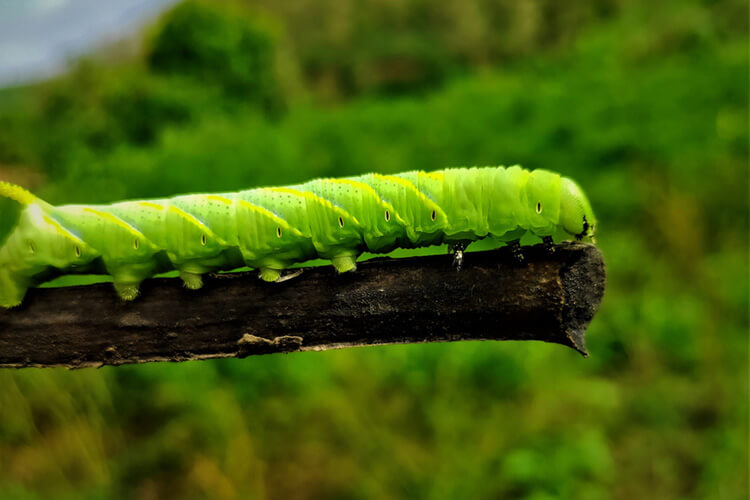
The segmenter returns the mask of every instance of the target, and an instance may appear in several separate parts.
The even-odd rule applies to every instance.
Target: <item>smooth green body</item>
[[[471,241],[489,237],[504,241],[515,240],[528,231],[539,237],[558,235],[592,236],[595,220],[585,195],[572,180],[544,170],[529,171],[516,166],[450,169],[431,172],[413,171],[395,175],[368,174],[345,179],[317,179],[300,185],[278,188],[260,188],[231,193],[183,195],[167,199],[122,202],[104,206],[69,205],[54,207],[16,186],[0,182],[0,210],[0,299],[0,306],[9,307],[20,304],[27,289],[61,273],[104,273],[112,276],[116,289],[125,300],[137,297],[139,282],[158,273],[176,268],[189,288],[200,288],[202,273],[247,266],[259,269],[263,279],[274,282],[289,265],[316,258],[329,259],[340,273],[354,269],[357,257],[364,251],[384,254],[396,248]]]

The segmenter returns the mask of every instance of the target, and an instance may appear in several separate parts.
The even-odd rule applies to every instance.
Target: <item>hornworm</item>
[[[593,237],[596,221],[588,200],[578,185],[570,179],[545,170],[530,171],[517,167],[452,168],[432,172],[412,171],[394,175],[368,174],[357,177],[313,180],[296,186],[259,188],[218,194],[193,194],[161,199],[120,202],[108,205],[50,205],[18,186],[0,181],[0,306],[11,307],[20,304],[27,289],[62,273],[110,274],[119,295],[127,301],[136,298],[141,281],[164,271],[177,269],[187,288],[201,288],[203,273],[249,266],[259,270],[262,280],[277,281],[288,266],[316,258],[329,259],[339,273],[356,269],[356,259],[362,252],[385,253],[400,247],[418,247],[446,243],[462,248],[468,242],[487,237],[514,243],[527,231],[550,242],[552,237]]]

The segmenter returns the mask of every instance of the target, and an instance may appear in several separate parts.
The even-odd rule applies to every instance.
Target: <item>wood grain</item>
[[[204,289],[196,291],[185,289],[179,279],[154,279],[144,282],[141,296],[133,302],[121,302],[109,284],[31,290],[21,307],[0,311],[0,367],[83,367],[159,361],[177,361],[381,344],[469,340],[535,340],[558,343],[586,353],[584,332],[601,303],[605,285],[605,270],[601,253],[594,245],[571,243],[556,246],[551,254],[540,245],[524,248],[525,264],[520,265],[506,248],[466,254],[463,269],[457,273],[448,254],[404,259],[378,259],[360,263],[356,271],[339,275],[330,267],[307,268],[300,276],[282,283],[264,283],[252,272],[206,276]]]

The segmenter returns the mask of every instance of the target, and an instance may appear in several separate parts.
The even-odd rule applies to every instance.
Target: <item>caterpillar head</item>
[[[560,223],[565,231],[580,240],[584,238],[589,238],[593,241],[595,229],[597,222],[589,202],[587,198],[579,186],[569,178],[563,177],[560,202]]]

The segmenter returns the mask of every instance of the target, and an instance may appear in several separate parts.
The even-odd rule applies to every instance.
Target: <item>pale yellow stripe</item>
[[[83,207],[81,210],[95,215],[115,224],[116,225],[127,231],[134,236],[141,238],[148,242],[148,239],[145,235],[123,220],[107,212],[101,211],[88,207]]]
[[[54,227],[57,232],[62,236],[67,238],[76,243],[85,244],[82,240],[65,228],[58,222],[50,217],[48,214],[42,214],[42,220],[46,223]]]
[[[439,171],[435,171],[437,172],[432,172],[426,173],[428,172],[422,172],[422,174],[435,180],[438,181],[442,182],[444,179],[444,173]]]
[[[26,205],[33,203],[36,199],[35,196],[23,188],[19,186],[6,182],[0,180],[0,196],[9,198],[21,204]]]
[[[286,230],[290,231],[297,236],[304,237],[304,234],[295,228],[288,224],[288,222],[274,214],[274,213],[262,207],[253,204],[245,200],[241,199],[239,200],[239,204],[248,209],[271,219],[279,226]]]
[[[403,186],[413,191],[419,199],[445,217],[446,215],[440,206],[416,188],[416,186],[409,180],[399,177],[387,175],[383,175],[375,173],[373,176],[382,180],[386,180],[394,182]]]
[[[173,213],[177,214],[200,229],[209,237],[216,240],[221,246],[226,246],[227,244],[223,239],[218,237],[212,230],[197,218],[191,214],[185,211],[174,205],[170,204],[168,210]]]
[[[205,195],[205,198],[209,200],[221,202],[229,205],[233,204],[233,200],[232,200],[228,198],[217,195]]]
[[[349,179],[324,178],[319,181],[337,184],[343,184],[350,185],[365,191],[369,193],[377,198],[379,202],[384,203],[383,201],[374,189],[369,185],[362,182]]]
[[[371,186],[362,182],[349,179],[342,179],[328,178],[319,180],[326,182],[343,184],[347,184],[358,188],[373,195],[377,199],[379,204],[385,209],[386,209],[391,213],[395,220],[401,224],[407,224],[399,215],[391,204],[380,197],[376,190]]]
[[[339,215],[344,216],[350,219],[358,226],[361,225],[355,216],[339,207],[327,200],[309,191],[301,191],[285,187],[279,187],[277,188],[262,188],[263,190],[289,194],[307,199],[311,199],[316,202],[334,211]]]
[[[212,232],[207,226],[194,216],[186,212],[178,207],[174,205],[170,204],[168,210],[173,213],[179,215],[189,222],[207,232]]]
[[[138,202],[138,205],[148,208],[150,208],[158,210],[162,210],[165,208],[164,205],[161,205],[156,203],[145,201],[140,201],[142,202]]]

